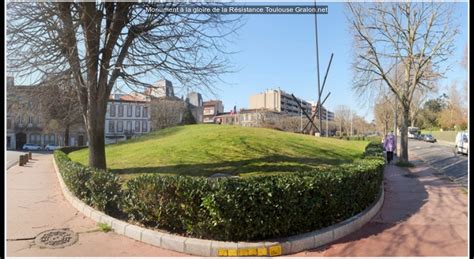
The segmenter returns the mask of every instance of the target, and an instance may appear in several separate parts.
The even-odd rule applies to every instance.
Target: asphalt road
[[[20,155],[24,154],[27,152],[17,151],[7,151],[6,153],[7,163],[6,168],[7,170],[13,166],[17,164],[18,164],[19,156]]]
[[[468,177],[467,179],[468,171],[468,155],[456,154],[454,151],[454,143],[452,146],[448,145],[444,145],[437,143],[429,143],[422,141],[410,139],[409,142],[409,151],[421,159],[439,172],[441,175],[449,178],[455,182],[460,184],[465,187],[467,187]]]
[[[7,160],[6,167],[7,170],[11,168],[13,166],[18,164],[19,158],[20,155],[25,154],[28,152],[26,151],[19,151],[7,150],[6,155]],[[52,151],[31,151],[33,155],[33,159],[34,158],[34,154],[45,154],[52,153]]]

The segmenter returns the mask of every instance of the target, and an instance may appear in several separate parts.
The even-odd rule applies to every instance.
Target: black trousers
[[[393,159],[393,151],[388,151],[386,152],[387,154],[387,160],[389,164]]]

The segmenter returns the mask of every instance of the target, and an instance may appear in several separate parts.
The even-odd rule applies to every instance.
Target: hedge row
[[[353,140],[362,141],[366,140],[372,142],[378,142],[380,143],[382,139],[380,136],[369,136],[359,135],[357,136],[335,136],[334,138],[345,140]]]
[[[65,183],[71,192],[78,198],[82,200],[86,203],[100,210],[110,214],[116,214],[119,210],[119,205],[121,204],[122,192],[118,176],[109,171],[103,170],[93,169],[72,161],[70,159],[62,150],[56,150],[54,153],[59,170]]]
[[[379,145],[371,144],[367,146],[364,158],[353,163],[334,167],[322,167],[311,171],[280,175],[209,179],[203,177],[143,175],[128,181],[124,189],[120,190],[117,177],[109,172],[91,170],[77,165],[59,151],[55,153],[62,174],[70,189],[80,198],[98,208],[119,209],[132,220],[150,227],[154,227],[195,237],[227,241],[252,241],[287,236],[312,231],[335,224],[360,212],[373,203],[378,196],[381,184],[384,161],[378,154],[382,152]],[[101,185],[106,191],[99,191]],[[105,177],[93,176],[98,173]]]

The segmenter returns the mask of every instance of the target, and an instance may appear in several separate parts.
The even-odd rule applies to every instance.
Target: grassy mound
[[[136,139],[106,146],[107,166],[126,179],[145,173],[174,174],[181,174],[197,176],[209,176],[216,173],[221,173],[245,176],[258,174],[279,173],[310,170],[321,165],[331,165],[350,162],[355,159],[360,158],[368,141],[349,141],[315,137],[266,129],[219,125],[202,125],[180,126],[157,131]],[[88,149],[83,149],[69,154],[69,158],[87,166],[88,154]]]

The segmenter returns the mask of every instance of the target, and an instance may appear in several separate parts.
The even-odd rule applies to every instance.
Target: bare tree
[[[463,99],[457,88],[457,84],[456,81],[453,81],[449,89],[447,106],[440,114],[438,120],[442,128],[447,129],[453,129],[458,130],[467,128],[467,110],[464,108]]]
[[[393,92],[402,108],[401,140],[400,161],[408,162],[408,138],[407,133],[410,116],[410,110],[415,90],[420,89],[431,89],[433,83],[443,75],[450,66],[445,66],[445,61],[453,53],[454,47],[453,41],[458,32],[458,27],[453,18],[454,6],[449,3],[423,2],[410,2],[382,3],[377,2],[373,3],[348,3],[348,18],[354,42],[354,58],[355,82],[354,89],[361,94],[378,88],[381,82]]]
[[[374,111],[376,126],[377,124],[378,129],[382,131],[384,136],[386,135],[393,124],[394,116],[394,112],[393,108],[388,99],[386,95],[380,95],[380,96],[377,100],[374,106]]]
[[[159,98],[155,99],[152,99],[150,103],[151,121],[152,128],[156,130],[179,125],[182,122],[184,113],[186,108],[184,102],[180,100]]]
[[[350,128],[350,121],[351,111],[349,107],[344,105],[341,105],[337,106],[334,112],[335,118],[334,118],[337,125],[341,134],[342,134],[345,130],[348,135]]]
[[[63,74],[45,78],[41,84],[31,90],[31,98],[39,101],[39,109],[45,124],[44,123],[45,130],[54,131],[57,133],[63,132],[64,146],[69,146],[69,133],[72,125],[76,125],[83,124],[83,119],[81,113],[79,100],[73,85],[74,83],[70,74]]]
[[[91,2],[9,2],[7,6],[7,32],[8,70],[18,76],[61,74],[68,71],[72,73],[75,82],[74,86],[81,105],[81,109],[89,140],[89,166],[106,169],[104,134],[104,125],[107,101],[115,84],[124,85],[134,89],[148,85],[144,80],[149,76],[159,78],[169,76],[190,88],[203,88],[212,90],[212,86],[221,74],[229,71],[228,60],[223,56],[227,53],[224,47],[228,38],[239,26],[239,17],[211,14],[194,15],[159,11],[161,7],[176,8],[186,3]]]

